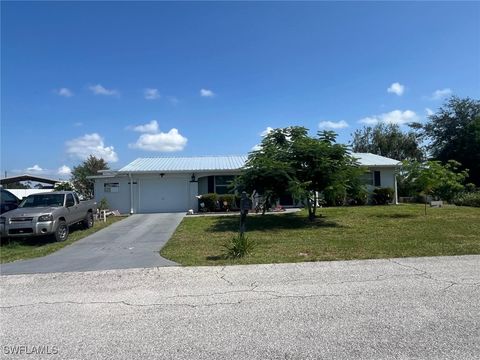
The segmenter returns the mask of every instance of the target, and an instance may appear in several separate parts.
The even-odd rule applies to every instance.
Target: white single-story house
[[[139,158],[122,168],[115,171],[110,170],[100,171],[101,175],[89,177],[94,180],[94,192],[97,202],[105,197],[111,209],[116,209],[122,213],[185,212],[191,209],[198,211],[198,195],[210,193],[224,194],[228,192],[228,185],[235,175],[239,175],[247,159],[245,154],[244,156],[212,156]],[[396,160],[368,153],[353,153],[361,165],[366,167],[371,171],[364,175],[364,181],[370,191],[376,187],[389,187],[395,190],[395,204],[397,197],[396,169],[401,164]]]

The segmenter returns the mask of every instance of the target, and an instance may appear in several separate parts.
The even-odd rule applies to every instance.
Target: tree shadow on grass
[[[309,229],[313,228],[338,227],[342,227],[339,224],[324,217],[318,217],[313,222],[304,217],[293,214],[278,214],[276,215],[265,215],[247,216],[246,225],[248,231],[261,231],[297,229],[302,228]],[[226,232],[228,231],[237,232],[239,228],[239,216],[230,216],[228,217],[218,217],[212,226],[207,229],[207,231],[214,232]]]

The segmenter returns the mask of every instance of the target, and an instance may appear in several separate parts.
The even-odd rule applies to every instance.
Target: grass
[[[36,237],[20,239],[11,238],[9,242],[1,245],[0,250],[0,263],[6,263],[22,259],[26,259],[44,256],[56,251],[104,228],[124,218],[125,217],[113,217],[108,217],[106,222],[100,221],[95,222],[94,227],[87,229],[83,229],[81,223],[70,227],[70,233],[67,240],[63,242],[55,242],[51,237]]]
[[[238,232],[239,216],[199,217],[185,218],[171,239],[161,251],[162,256],[185,265],[209,265],[275,263],[332,260],[453,255],[480,254],[480,208],[454,207],[430,208],[426,217],[423,213],[423,205],[402,204],[397,206],[376,206],[323,208],[318,210],[322,217],[313,222],[308,221],[306,212],[257,216],[247,216],[247,236],[257,244],[252,254],[241,259],[230,260],[222,256],[222,245]]]

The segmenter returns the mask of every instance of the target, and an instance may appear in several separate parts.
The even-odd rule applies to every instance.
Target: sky
[[[410,121],[424,122],[450,95],[480,99],[480,3],[470,2],[301,2],[1,2],[1,176],[26,173],[63,179],[90,154],[104,158],[112,169],[118,169],[139,157],[219,155],[244,155],[256,147],[269,129],[297,125],[307,127],[313,136],[319,130],[333,130],[338,133],[338,142],[348,144],[355,129],[381,122],[396,123],[406,129]]]

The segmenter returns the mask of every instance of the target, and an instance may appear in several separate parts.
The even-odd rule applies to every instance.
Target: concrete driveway
[[[96,272],[0,276],[1,359],[176,359],[300,359],[480,359],[480,256],[398,259],[220,267],[174,267],[116,270]],[[31,352],[34,345],[55,347],[57,354],[40,356],[10,354],[22,344]]]
[[[44,257],[14,262],[1,265],[0,269],[1,275],[81,271],[151,267],[176,265],[177,264],[159,256],[159,251],[169,239],[183,218],[185,213],[161,213],[159,214],[135,214],[72,244],[56,252]]]

